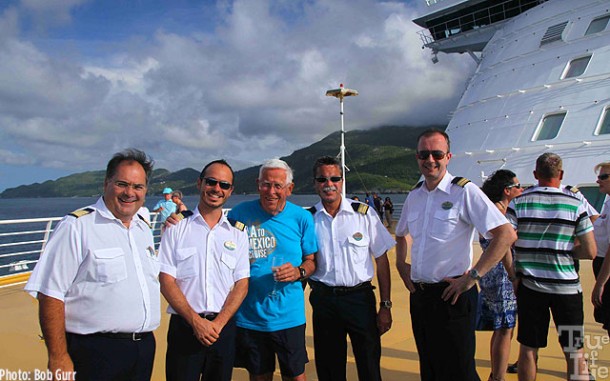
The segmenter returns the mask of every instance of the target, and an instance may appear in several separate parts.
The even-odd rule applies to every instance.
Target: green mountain
[[[417,181],[420,175],[414,155],[417,136],[428,127],[386,126],[368,130],[356,130],[347,132],[345,137],[346,151],[346,166],[350,169],[346,176],[348,193],[361,193],[374,191],[381,193],[399,193],[409,191]],[[54,180],[9,188],[0,194],[2,198],[57,197],[94,196],[101,195],[105,171],[88,171],[67,176]],[[290,155],[282,158],[293,168],[295,186],[294,193],[313,193],[312,174],[312,167],[316,158],[324,155],[337,156],[339,152],[340,140],[340,132],[336,132],[307,147],[296,151]],[[148,196],[160,195],[163,188],[168,186],[174,189],[179,189],[185,194],[197,194],[196,183],[200,171],[190,168],[185,168],[175,172],[171,172],[165,169],[154,169],[151,179]],[[257,193],[256,181],[260,165],[235,172],[235,193]],[[444,129],[443,125],[434,127]]]

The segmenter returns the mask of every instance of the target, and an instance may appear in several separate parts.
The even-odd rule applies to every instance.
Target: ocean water
[[[71,212],[95,203],[98,197],[76,197],[74,198],[46,198],[12,199],[0,199],[0,276],[25,270],[26,269],[15,269],[15,263],[21,261],[37,261],[40,252],[44,235],[47,228],[47,222],[38,222],[16,223],[6,224],[7,220],[15,220],[39,218],[62,217]],[[316,204],[319,200],[318,196],[314,194],[307,195],[291,195],[288,200],[302,207],[309,207]],[[230,208],[244,201],[257,199],[259,195],[232,195],[224,206]],[[399,214],[398,204],[403,204],[406,194],[389,195],[395,205],[395,216]],[[195,209],[200,196],[185,196],[183,200],[189,209]],[[149,197],[144,204],[151,210],[161,197]],[[32,269],[34,264],[30,263],[28,269]],[[363,201],[365,195],[358,195]],[[53,222],[51,226],[54,228],[57,222]],[[380,195],[383,199],[386,195]],[[21,244],[27,241],[31,243]]]
[[[0,220],[33,218],[61,217],[73,211],[95,203],[98,197],[75,197],[73,198],[42,198],[4,199],[0,198]],[[300,206],[307,207],[314,205],[319,201],[319,197],[314,194],[307,194],[303,195],[291,195],[288,200]],[[227,201],[225,207],[230,208],[243,201],[253,200],[259,197],[255,194],[249,195],[232,195]],[[196,195],[185,196],[183,201],[189,209],[195,208],[200,197]],[[152,197],[147,197],[145,204],[151,211],[154,206],[161,198],[157,196]],[[403,203],[407,194],[393,194],[387,196],[391,197],[394,204]],[[362,201],[365,195],[358,195]],[[384,200],[387,195],[380,195]]]

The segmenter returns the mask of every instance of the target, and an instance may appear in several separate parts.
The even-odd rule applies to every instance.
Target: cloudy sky
[[[426,11],[424,1],[326,0],[129,0],[4,0],[0,2],[0,189],[42,181],[81,171],[103,169],[111,154],[129,146],[143,149],[155,159],[157,168],[176,170],[189,166],[198,169],[211,159],[226,158],[237,170],[258,164],[265,159],[287,155],[339,129],[339,101],[325,96],[326,91],[343,83],[361,94],[345,101],[346,130],[363,129],[389,124],[420,125],[448,122],[448,116],[455,107],[474,64],[468,56],[440,55],[440,63],[432,65],[429,50],[424,50],[412,19]]]

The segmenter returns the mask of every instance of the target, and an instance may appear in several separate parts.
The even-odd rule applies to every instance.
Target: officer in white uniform
[[[155,341],[152,331],[158,327],[160,322],[159,266],[149,222],[136,213],[144,203],[149,176],[152,170],[152,161],[141,151],[130,149],[114,155],[107,165],[103,196],[95,204],[64,217],[55,230],[24,289],[39,299],[40,322],[49,356],[49,369],[64,379],[72,379],[74,370],[78,380],[149,380],[152,372],[155,348]]]
[[[478,292],[475,283],[501,259],[516,239],[515,231],[506,219],[477,186],[462,178],[455,177],[447,172],[447,165],[451,157],[448,135],[440,130],[427,130],[419,136],[416,156],[420,170],[424,178],[407,197],[396,229],[397,251],[397,268],[406,286],[411,293],[410,302],[413,329],[420,360],[420,371],[422,380],[446,381],[450,380],[479,381],[474,360],[475,346],[475,320]],[[472,243],[476,229],[487,238],[493,238],[490,245],[477,263],[473,265]],[[407,264],[407,233],[412,236],[411,264]]]
[[[318,159],[314,166],[314,187],[322,201],[312,208],[319,250],[316,256],[317,266],[309,281],[311,288],[310,301],[313,311],[313,321],[315,360],[318,378],[322,381],[346,380],[347,342],[346,338],[349,334],[360,380],[381,380],[380,367],[381,349],[380,336],[390,329],[392,321],[391,312],[389,263],[386,252],[395,245],[395,241],[383,225],[375,210],[365,204],[344,198],[341,194],[342,182],[340,163],[334,158],[326,156]],[[378,311],[371,281],[374,275],[373,257],[376,263],[381,303]]]
[[[160,247],[161,274],[160,279],[162,292],[169,303],[168,311],[171,315],[166,360],[166,380],[194,380],[231,380],[235,354],[236,325],[233,316],[241,304],[247,292],[250,271],[248,238],[241,223],[230,224],[221,209],[233,191],[233,171],[225,160],[217,160],[205,165],[197,183],[200,194],[200,201],[194,212],[183,212],[187,217],[175,226],[169,227],[163,236]]]

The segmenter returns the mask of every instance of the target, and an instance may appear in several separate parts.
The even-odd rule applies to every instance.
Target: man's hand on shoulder
[[[179,217],[177,213],[173,213],[165,220],[165,224],[167,227],[172,226],[178,224],[181,219]]]

